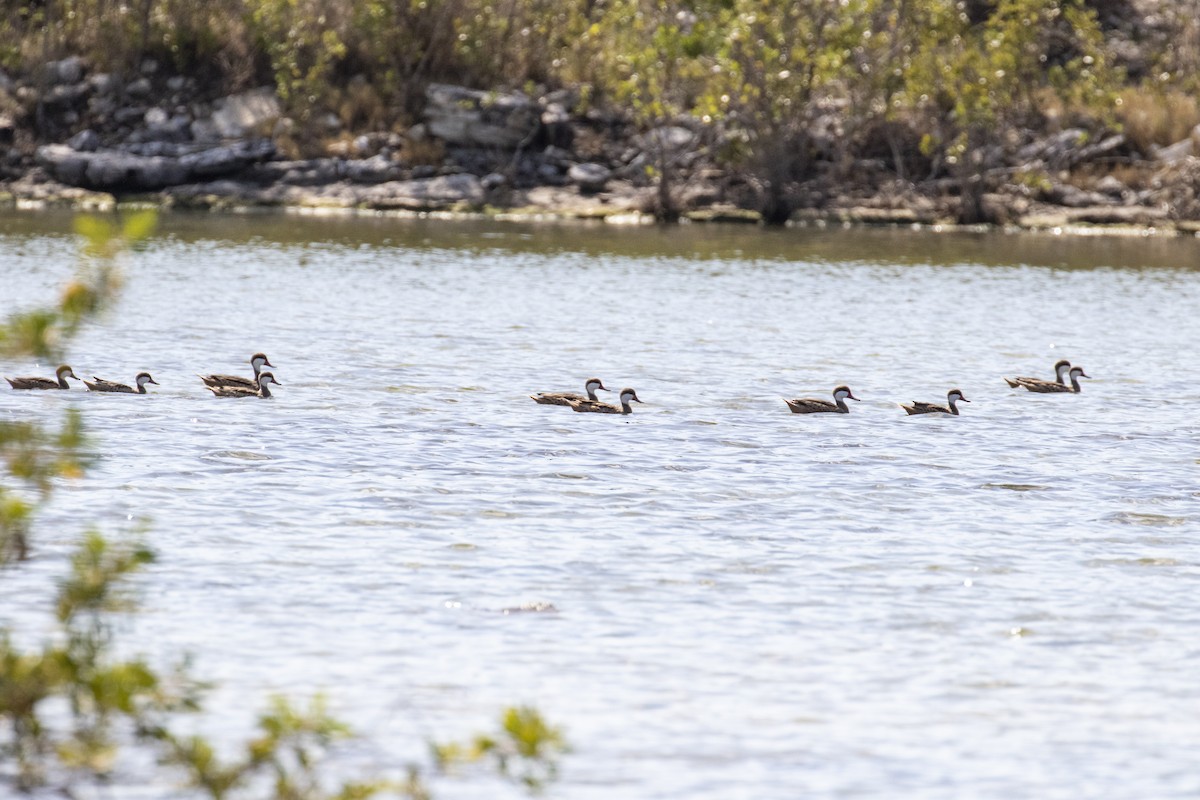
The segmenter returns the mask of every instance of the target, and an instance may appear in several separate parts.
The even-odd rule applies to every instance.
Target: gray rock
[[[250,141],[241,141],[228,146],[209,148],[196,153],[181,156],[178,160],[192,178],[203,178],[235,172],[253,163],[266,160],[273,156],[275,151],[273,143],[268,140],[262,139]]]
[[[74,150],[80,152],[94,152],[99,148],[101,144],[99,135],[93,130],[89,129],[85,129],[69,139],[67,143]]]
[[[119,89],[121,83],[119,78],[110,73],[97,73],[90,76],[87,82],[95,93],[101,95],[105,96],[113,94]]]
[[[113,114],[114,121],[119,125],[125,125],[137,122],[141,122],[146,112],[145,106],[131,106],[120,108]]]
[[[107,191],[146,191],[177,185],[209,176],[233,173],[256,161],[268,158],[275,152],[269,141],[243,142],[227,147],[212,148],[180,157],[139,155],[115,150],[80,152],[66,145],[50,145],[39,148],[36,154],[37,163],[58,180],[70,185]]]
[[[13,87],[13,83],[11,79],[4,70],[0,69],[0,91],[6,92],[11,91]]]
[[[150,190],[184,182],[188,173],[176,159],[141,157],[115,151],[84,153],[78,152],[64,145],[48,145],[37,149],[36,161],[59,181],[70,185],[93,189]]]
[[[167,86],[169,91],[176,92],[182,91],[186,87],[188,82],[187,79],[181,76],[173,76],[167,80]]]
[[[146,143],[182,143],[191,140],[190,127],[191,120],[184,115],[180,115],[166,119],[166,115],[163,111],[161,115],[154,115],[155,119],[163,119],[163,121],[151,124],[144,128],[134,131],[129,137],[127,141],[133,144]],[[146,114],[148,119],[152,112],[160,109],[153,109]]]
[[[387,182],[358,191],[358,199],[360,203],[377,208],[393,208],[413,210],[436,210],[465,205],[475,207],[482,205],[486,196],[481,181],[472,174],[459,174],[425,179]]]
[[[160,108],[153,107],[146,111],[143,117],[144,123],[150,126],[161,125],[166,123],[168,119],[168,115],[166,111]]]
[[[125,88],[127,96],[138,98],[148,97],[152,91],[152,86],[150,82],[147,78],[143,77],[130,82]]]
[[[1055,185],[1048,194],[1048,199],[1059,205],[1072,208],[1096,207],[1114,204],[1114,199],[1098,192],[1089,192],[1070,185]]]
[[[80,82],[84,74],[84,64],[82,58],[73,56],[62,60],[49,62],[45,66],[46,78],[53,85],[74,84]]]
[[[541,118],[542,125],[558,125],[570,123],[570,116],[566,109],[561,105],[557,104],[550,104],[542,111]]]
[[[693,147],[696,140],[695,134],[686,128],[678,126],[663,126],[652,130],[636,138],[636,145],[644,151],[658,152],[663,149],[669,152],[679,152]]]
[[[532,141],[540,126],[541,112],[538,106],[524,94],[516,93],[483,92],[446,84],[432,84],[426,88],[425,123],[430,134],[450,144],[472,147],[494,147],[513,149]]]
[[[159,64],[155,59],[147,58],[141,62],[140,69],[141,73],[146,76],[152,76],[158,72]]]
[[[507,178],[501,173],[494,172],[484,176],[481,180],[481,185],[487,192],[500,187],[507,183]]]
[[[48,107],[67,108],[81,105],[91,92],[91,87],[85,83],[77,83],[73,84],[52,86],[43,96],[43,101]]]
[[[225,138],[237,138],[264,130],[278,119],[281,113],[281,105],[272,88],[265,87],[226,97],[216,102],[216,110],[208,120],[197,120],[193,125],[192,134],[199,141],[212,141]]]
[[[354,183],[367,184],[375,184],[398,180],[402,175],[402,169],[381,154],[367,159],[345,161],[342,171],[346,179]]]
[[[1193,156],[1196,151],[1194,143],[1190,137],[1165,147],[1151,147],[1151,157],[1165,164],[1176,164]]]
[[[1111,175],[1107,175],[1096,183],[1095,189],[1100,192],[1107,195],[1118,198],[1122,197],[1128,188],[1122,181]]]
[[[567,176],[569,181],[579,186],[580,190],[586,192],[601,192],[612,177],[612,171],[603,165],[595,163],[574,164],[568,169]]]

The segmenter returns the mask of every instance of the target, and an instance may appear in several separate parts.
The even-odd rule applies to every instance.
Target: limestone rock
[[[512,149],[531,142],[538,130],[541,119],[541,110],[530,98],[520,93],[484,92],[446,84],[431,84],[426,90],[425,124],[429,134],[451,144],[469,147],[493,147]]]
[[[464,205],[478,207],[484,202],[485,192],[480,180],[474,175],[464,173],[425,179],[389,182],[362,189],[358,194],[359,202],[377,208],[391,208],[415,210],[437,210]]]
[[[99,150],[92,152],[80,152],[67,145],[49,145],[38,148],[36,161],[56,179],[66,184],[97,190],[119,192],[155,190],[213,176],[234,173],[257,161],[265,160],[275,153],[270,141],[239,142],[227,147],[211,148],[177,157],[158,155],[149,156],[114,150]]]
[[[272,88],[264,87],[235,95],[228,96],[216,102],[217,108],[209,118],[197,120],[192,124],[192,134],[197,141],[212,141],[231,138],[237,138],[259,132],[275,122],[281,116],[281,105]]]
[[[80,152],[95,152],[100,146],[100,137],[94,130],[86,129],[73,136],[67,143],[73,149]]]
[[[612,171],[603,165],[595,163],[574,164],[568,169],[567,176],[569,181],[577,185],[583,192],[598,192],[603,190],[612,176]]]

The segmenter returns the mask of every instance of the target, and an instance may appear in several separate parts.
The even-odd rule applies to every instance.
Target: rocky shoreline
[[[171,209],[228,210],[279,209],[309,213],[482,214],[506,218],[571,218],[623,223],[649,222],[658,190],[653,164],[672,164],[672,194],[682,219],[703,222],[760,222],[739,175],[720,166],[718,133],[688,121],[639,132],[622,114],[583,107],[576,92],[558,91],[535,98],[518,92],[486,92],[442,84],[428,86],[421,120],[404,131],[346,131],[334,116],[305,122],[323,128],[327,154],[316,158],[291,158],[297,127],[270,88],[206,99],[192,78],[165,74],[149,61],[134,78],[90,72],[81,58],[49,63],[36,78],[0,78],[0,207],[110,209],[125,201]],[[1019,150],[1019,164],[983,200],[994,224],[1029,229],[1076,229],[1200,234],[1200,126],[1188,139],[1150,154],[1135,154],[1119,132],[1092,142],[1083,130],[1065,130],[1030,142]],[[793,224],[954,225],[958,202],[954,180],[900,181],[881,159],[861,159],[814,182],[809,200],[790,217]]]

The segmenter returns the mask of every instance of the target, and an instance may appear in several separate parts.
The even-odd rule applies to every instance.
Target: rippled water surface
[[[169,217],[152,247],[129,258],[120,307],[84,332],[69,352],[76,373],[125,380],[147,368],[162,385],[150,397],[0,391],[0,418],[57,418],[68,405],[83,409],[102,456],[93,472],[58,492],[37,534],[37,559],[0,577],[0,619],[35,638],[48,624],[52,582],[85,524],[117,532],[144,518],[161,560],[142,577],[146,609],[121,634],[157,659],[196,653],[196,672],[219,682],[205,727],[228,743],[242,739],[267,693],[327,691],[335,710],[367,738],[353,758],[368,769],[424,759],[425,737],[456,738],[492,725],[501,706],[529,702],[565,728],[574,748],[553,798],[1037,797],[1195,797],[1200,791],[1200,416],[1200,242],[1183,240],[688,227],[675,230],[427,221]],[[0,313],[51,299],[73,268],[75,247],[66,218],[39,216],[0,221]],[[531,391],[578,390],[593,373],[615,389],[632,385],[645,403],[630,417],[579,414],[529,401]],[[213,399],[193,373],[244,371],[251,352],[265,350],[282,385],[270,401]],[[1050,375],[1050,364],[1065,356],[1094,376],[1079,396],[1038,396],[1008,389],[1002,375]],[[849,415],[790,415],[781,397],[826,395],[841,382],[862,398]],[[955,385],[972,401],[959,417],[905,417],[897,401],[940,400]],[[520,796],[481,777],[437,782],[441,798]],[[6,361],[4,374],[49,374],[53,365]],[[504,613],[537,602],[556,611]]]

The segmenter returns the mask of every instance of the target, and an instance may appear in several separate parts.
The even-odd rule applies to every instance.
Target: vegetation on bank
[[[757,207],[767,221],[783,221],[797,207],[819,203],[820,187],[854,182],[864,160],[875,160],[901,180],[942,180],[962,195],[961,221],[984,220],[983,193],[1020,167],[1015,154],[1037,137],[1069,128],[1083,129],[1089,141],[1123,130],[1131,153],[1183,139],[1200,120],[1200,3],[1151,0],[489,0],[150,0],[3,0],[6,12],[0,23],[0,67],[27,72],[55,58],[79,54],[96,68],[134,74],[148,58],[203,81],[211,96],[271,83],[299,128],[299,151],[312,153],[327,143],[316,120],[335,114],[345,130],[405,130],[419,118],[426,84],[446,81],[486,89],[573,89],[580,108],[614,109],[643,131],[681,122],[701,133],[703,146],[737,176],[746,205]],[[646,168],[659,180],[659,216],[673,215],[672,178],[679,156],[663,144]],[[1034,186],[1042,176],[1014,176]]]
[[[136,643],[117,636],[119,620],[139,609],[135,575],[153,565],[157,555],[135,534],[112,539],[92,529],[81,534],[55,596],[53,633],[39,646],[23,646],[0,616],[0,795],[44,789],[69,797],[105,786],[186,785],[190,796],[222,800],[257,797],[266,800],[360,800],[382,797],[430,800],[428,781],[418,766],[391,768],[388,775],[351,779],[331,775],[329,753],[352,734],[348,726],[331,715],[321,695],[304,704],[274,696],[257,718],[257,735],[230,753],[229,743],[178,732],[186,716],[203,713],[205,684],[191,673],[188,661],[165,666],[117,654],[136,651]],[[66,480],[83,481],[94,452],[78,410],[70,410],[58,430],[21,418],[0,421],[0,580],[25,565],[33,553],[37,513]],[[117,225],[105,219],[83,217],[76,224],[85,244],[82,268],[53,307],[12,314],[0,322],[0,356],[31,355],[56,362],[85,322],[112,304],[120,284],[115,260],[123,250],[145,240],[154,228],[155,214],[144,211]],[[567,750],[563,734],[531,707],[506,709],[495,732],[477,735],[466,743],[430,743],[431,759],[440,771],[480,762],[498,777],[537,793],[557,778],[559,757]],[[148,758],[125,760],[121,753],[134,748],[152,755],[164,769],[158,774],[130,773]]]

